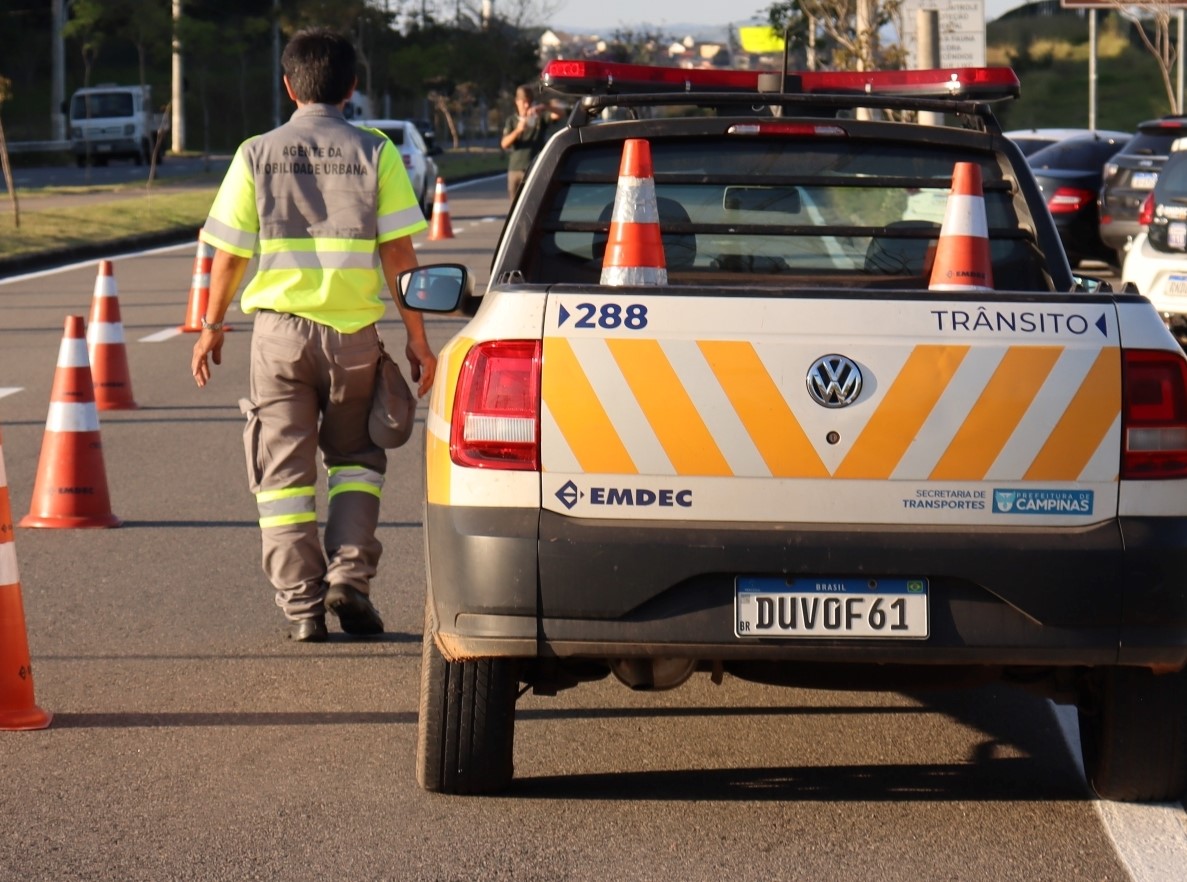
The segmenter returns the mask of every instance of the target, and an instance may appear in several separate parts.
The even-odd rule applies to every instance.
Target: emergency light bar
[[[795,72],[786,75],[785,94],[851,95],[860,94],[937,98],[993,100],[1020,96],[1020,83],[1012,69],[1005,67],[965,67],[918,70]],[[573,95],[684,92],[690,93],[771,92],[771,88],[760,88],[760,81],[779,83],[782,76],[779,71],[705,70],[577,60],[558,60],[548,63],[541,75],[542,85],[559,93]]]

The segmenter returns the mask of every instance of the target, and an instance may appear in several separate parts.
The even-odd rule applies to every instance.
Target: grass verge
[[[56,188],[51,191],[17,191],[18,227],[12,199],[0,193],[0,259],[25,257],[51,251],[69,250],[146,235],[196,229],[204,221],[219,182],[219,177],[208,175],[184,180],[168,179],[147,190],[141,183],[118,186]],[[505,171],[505,156],[495,148],[462,148],[436,156],[441,176],[447,181]]]

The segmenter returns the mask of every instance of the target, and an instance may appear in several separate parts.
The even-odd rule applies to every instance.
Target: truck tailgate
[[[777,296],[751,291],[713,293],[671,285],[662,289],[568,290],[549,294],[545,318],[541,442],[543,508],[583,518],[840,524],[903,524],[1086,525],[1117,515],[1121,389],[1121,373],[1116,306],[1104,299],[992,295],[992,301],[913,292],[828,292],[828,296]]]

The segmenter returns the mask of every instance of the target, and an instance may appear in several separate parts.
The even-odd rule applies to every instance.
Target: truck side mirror
[[[473,279],[462,264],[435,264],[421,267],[401,273],[397,279],[397,286],[400,297],[405,306],[416,311],[445,313],[456,310],[464,297],[472,291]]]

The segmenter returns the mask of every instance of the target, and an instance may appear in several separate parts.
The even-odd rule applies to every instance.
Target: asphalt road
[[[113,259],[137,410],[101,414],[104,463],[117,530],[16,529],[16,545],[38,704],[55,714],[50,729],[1,733],[0,880],[127,882],[131,880],[793,880],[1125,880],[1131,877],[1047,702],[1005,689],[913,694],[790,690],[698,677],[675,691],[641,696],[606,680],[551,698],[525,696],[520,703],[514,786],[498,798],[443,797],[418,790],[413,769],[423,593],[421,431],[392,457],[379,530],[386,552],[374,593],[389,629],[380,641],[354,641],[336,633],[326,645],[290,645],[260,569],[254,502],[245,485],[238,398],[246,391],[248,325],[229,334],[223,364],[205,391],[189,375],[190,335],[168,335],[184,318],[194,246]],[[64,316],[88,314],[96,267],[92,262],[61,271],[0,281],[0,430],[15,518],[29,511]],[[418,243],[422,262],[463,261],[484,278],[506,206],[502,179],[450,188],[454,240]],[[432,319],[431,338],[437,347],[462,326],[458,318]],[[398,345],[401,331],[393,318],[380,327]],[[1136,853],[1167,847],[1140,839]]]

